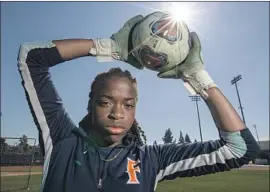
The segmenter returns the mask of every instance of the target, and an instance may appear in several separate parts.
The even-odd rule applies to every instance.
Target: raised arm
[[[244,164],[248,164],[252,159],[256,158],[260,151],[260,149],[256,141],[249,130],[244,124],[235,110],[230,103],[218,88],[211,88],[206,91],[208,95],[206,102],[212,114],[214,120],[218,128],[220,139],[215,141],[199,142],[195,143],[159,145],[146,147],[146,150],[152,158],[157,161],[153,161],[157,171],[156,183],[163,180],[169,180],[178,177],[187,177],[198,176],[213,173],[226,171],[243,166]]]
[[[206,103],[211,113],[215,123],[218,129],[229,132],[233,132],[240,131],[246,128],[245,124],[243,122],[236,111],[230,103],[223,94],[218,88],[213,87],[207,90],[208,97],[205,100]]]
[[[156,179],[156,183],[165,180],[170,180],[179,177],[190,177],[197,176],[219,172],[228,171],[232,169],[239,168],[245,164],[247,164],[258,155],[260,149],[248,128],[233,132],[228,132],[219,130],[220,136],[219,140],[203,142],[179,144],[171,144],[147,146],[144,146],[146,153],[152,158],[154,167],[155,167],[157,174]]]
[[[23,87],[25,91],[27,100],[36,125],[42,137],[43,147],[45,157],[49,152],[50,154],[54,144],[55,145],[59,141],[71,135],[71,131],[75,126],[64,109],[61,98],[59,96],[54,86],[49,72],[49,68],[65,61],[89,55],[88,52],[93,46],[92,40],[82,39],[71,39],[69,40],[61,40],[45,42],[37,42],[25,43],[20,46],[18,57],[18,68],[21,75]]]
[[[68,60],[76,59],[76,58],[88,56],[90,55],[89,53],[90,49],[94,48],[94,44],[93,40],[89,39],[67,39],[63,40],[54,40],[53,43],[55,44],[57,49],[63,60],[67,61]]]
[[[204,68],[201,52],[201,46],[200,41],[196,33],[192,32],[190,34],[192,46],[190,50],[189,54],[183,63],[173,69],[158,74],[159,77],[164,78],[180,78],[185,81],[189,90],[198,94],[204,99],[212,115],[219,132],[220,139],[215,141],[201,142],[196,143],[179,145],[175,144],[152,146],[147,148],[150,155],[156,158],[156,162],[157,175],[156,182],[166,179],[172,179],[176,177],[187,177],[196,176],[229,170],[234,168],[238,168],[245,164],[247,164],[259,154],[260,149],[256,141],[249,130],[242,121],[234,108],[218,88],[208,73]]]

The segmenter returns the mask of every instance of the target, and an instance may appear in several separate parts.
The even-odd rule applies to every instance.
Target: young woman
[[[91,91],[89,95],[88,112],[78,126],[73,123],[66,112],[54,86],[48,69],[66,61],[90,55],[104,55],[99,46],[98,41],[109,43],[109,39],[78,39],[58,40],[41,43],[25,43],[21,45],[18,58],[18,65],[29,105],[35,122],[38,128],[44,148],[44,158],[45,158],[41,191],[52,192],[96,192],[100,191],[109,192],[151,192],[155,191],[157,183],[164,180],[179,177],[189,177],[225,171],[243,166],[258,155],[259,148],[255,140],[234,109],[203,68],[203,64],[200,55],[200,43],[196,33],[191,34],[192,50],[183,64],[175,69],[159,74],[160,78],[180,78],[189,83],[193,89],[203,97],[212,115],[220,134],[220,139],[215,141],[201,142],[189,144],[145,145],[144,134],[135,119],[136,105],[138,98],[136,81],[128,71],[123,71],[118,68],[113,68],[107,72],[97,75],[91,86]],[[129,20],[119,32],[112,36],[121,48],[118,53],[124,61],[138,67],[141,65],[129,62],[131,58],[127,58],[129,32],[134,25],[141,17]]]

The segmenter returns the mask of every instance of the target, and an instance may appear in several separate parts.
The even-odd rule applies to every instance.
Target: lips
[[[112,134],[116,134],[117,135],[123,133],[125,129],[124,128],[123,126],[115,125],[108,125],[110,126],[106,126],[106,129]]]

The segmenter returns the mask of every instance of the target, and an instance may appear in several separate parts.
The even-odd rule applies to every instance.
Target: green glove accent
[[[120,51],[119,55],[124,62],[126,62],[139,69],[142,69],[143,67],[136,59],[132,54],[133,53],[129,53],[129,41],[131,33],[132,30],[135,25],[143,19],[143,17],[142,15],[138,15],[128,20],[120,30],[116,33],[111,36],[111,40],[112,39],[117,42],[118,46],[119,46],[121,51]]]
[[[208,89],[212,87],[216,87],[215,83],[204,68],[204,66],[201,54],[201,46],[199,38],[195,32],[191,32],[190,35],[191,40],[191,44],[192,46],[188,55],[184,62],[183,62],[172,69],[164,72],[158,73],[158,77],[162,78],[181,79],[189,84],[193,90],[188,90],[191,92],[199,94],[204,98],[208,97],[204,90]]]

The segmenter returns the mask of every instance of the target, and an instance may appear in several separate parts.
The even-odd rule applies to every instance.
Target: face
[[[134,121],[135,115],[135,110],[137,94],[134,85],[128,78],[124,77],[110,77],[104,82],[100,85],[100,89],[95,92],[92,105],[92,121],[95,127],[95,131],[99,133],[97,134],[102,137],[104,142],[108,144],[121,143],[122,138],[124,137],[132,125]]]

